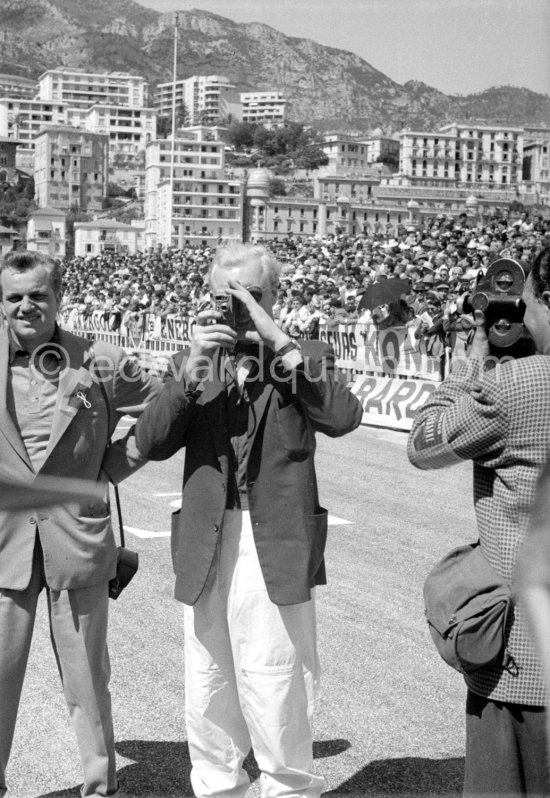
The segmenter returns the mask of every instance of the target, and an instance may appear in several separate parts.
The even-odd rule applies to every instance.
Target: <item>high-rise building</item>
[[[0,97],[10,97],[22,99],[34,99],[37,92],[37,84],[36,80],[15,75],[0,73]]]
[[[45,71],[38,79],[38,96],[41,101],[64,104],[70,109],[68,122],[74,126],[83,125],[87,110],[95,104],[141,108],[147,106],[147,83],[143,77],[121,72],[88,72],[80,69],[65,67]]]
[[[122,153],[128,155],[136,155],[139,151],[143,151],[148,143],[156,138],[156,114],[155,109],[115,105],[95,104],[87,112],[84,123],[84,127],[93,132],[109,136],[111,158],[117,153]]]
[[[280,127],[285,123],[286,100],[280,92],[276,91],[255,91],[253,92],[241,92],[239,96],[241,105],[241,118],[243,122],[263,124],[266,127]]]
[[[170,116],[172,112],[173,95],[175,86],[176,117],[179,126],[202,124],[213,125],[230,115],[239,119],[240,109],[239,96],[234,86],[225,76],[213,75],[206,76],[199,75],[188,78],[158,85],[155,95],[154,105],[160,115]]]
[[[67,123],[67,116],[66,107],[62,104],[39,100],[6,97],[0,99],[0,135],[17,140],[19,144],[17,152],[17,167],[22,168],[33,168],[35,141],[35,136],[46,127],[54,125],[62,125]]]
[[[46,129],[37,135],[35,143],[35,166],[34,170],[35,190],[35,198],[39,207],[49,206],[64,210],[75,208],[86,211],[100,210],[107,194],[108,178],[108,160],[109,140],[107,136],[65,126],[56,126]]]
[[[146,246],[162,245],[181,247],[198,244],[214,245],[220,240],[242,240],[243,222],[243,184],[236,180],[229,180],[224,177],[224,142],[184,139],[152,141],[146,148],[145,201]],[[174,150],[174,157],[172,161],[172,145]]]

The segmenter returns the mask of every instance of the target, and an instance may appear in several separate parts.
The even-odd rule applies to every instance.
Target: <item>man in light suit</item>
[[[522,293],[525,306],[524,322],[534,342],[538,354],[493,365],[481,310],[475,312],[476,333],[468,358],[459,364],[417,413],[408,442],[408,456],[414,465],[425,470],[473,460],[474,499],[480,548],[490,564],[511,585],[514,578],[518,555],[528,530],[530,513],[539,477],[550,454],[550,247],[537,255]],[[468,688],[466,711],[466,751],[464,795],[468,798],[490,795],[513,796],[549,796],[550,782],[545,737],[545,720],[547,695],[540,662],[530,637],[522,606],[514,599],[506,631],[506,645],[512,661],[480,669],[464,677]]]
[[[319,675],[315,626],[314,587],[325,582],[324,555],[328,515],[319,503],[314,465],[315,431],[337,437],[359,426],[363,408],[349,390],[335,379],[333,351],[318,341],[297,344],[273,320],[272,308],[278,287],[279,265],[262,246],[235,245],[217,250],[209,275],[212,296],[231,296],[233,317],[226,316],[227,299],[216,299],[219,308],[199,312],[187,360],[177,354],[162,393],[146,409],[136,425],[136,444],[145,457],[164,460],[185,446],[185,467],[181,512],[175,516],[172,537],[177,599],[184,603],[187,736],[192,764],[191,778],[196,797],[241,798],[250,784],[242,763],[252,746],[260,771],[263,797],[319,798],[324,780],[313,772],[311,720],[314,692]]]
[[[123,350],[100,341],[93,343],[57,328],[56,315],[61,296],[62,268],[49,257],[33,252],[12,252],[0,261],[0,292],[8,330],[0,335],[0,466],[19,480],[30,484],[38,477],[78,478],[105,483],[103,498],[85,502],[68,499],[66,503],[29,510],[0,510],[0,797],[6,793],[5,771],[8,762],[33,629],[38,595],[46,588],[52,640],[71,718],[75,729],[84,771],[83,797],[116,795],[118,790],[109,688],[109,660],[107,648],[108,583],[116,572],[116,548],[110,518],[107,481],[118,482],[143,463],[130,435],[109,447],[109,439],[120,418],[119,407],[144,404],[156,395],[160,386],[126,357]]]

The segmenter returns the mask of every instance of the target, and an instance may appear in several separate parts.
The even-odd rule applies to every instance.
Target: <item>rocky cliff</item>
[[[550,97],[517,87],[498,87],[470,96],[449,96],[413,79],[401,86],[351,52],[323,46],[311,40],[289,37],[270,27],[259,23],[239,24],[209,12],[192,10],[179,13],[178,78],[197,74],[226,74],[239,90],[278,89],[288,98],[289,119],[314,123],[323,128],[341,128],[371,131],[377,128],[388,134],[405,127],[424,130],[455,121],[469,121],[515,125],[534,124],[550,126]],[[0,71],[36,77],[47,68],[64,65],[92,70],[118,70],[146,76],[152,91],[157,83],[172,80],[173,14],[163,15],[129,0],[2,0],[0,15]]]

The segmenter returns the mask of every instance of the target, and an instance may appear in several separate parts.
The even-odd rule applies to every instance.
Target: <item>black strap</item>
[[[113,484],[116,504],[121,546],[125,548],[125,538],[119,490],[117,485]],[[110,405],[105,387],[100,374],[98,374],[99,380],[98,378],[99,385],[106,408],[107,416],[109,444],[111,443],[111,436],[110,432],[111,416]],[[95,353],[92,343],[92,349],[91,353],[94,366],[94,371],[97,373],[95,366]]]

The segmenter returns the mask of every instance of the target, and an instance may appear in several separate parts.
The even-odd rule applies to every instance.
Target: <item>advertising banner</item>
[[[427,380],[378,377],[357,375],[351,389],[360,401],[364,411],[362,423],[366,425],[386,427],[410,431],[415,414],[437,387],[436,383]]]
[[[380,330],[372,323],[362,323],[352,322],[329,328],[325,325],[320,325],[320,338],[335,349],[337,368],[371,373],[378,376],[420,378],[426,380],[441,381],[441,358],[427,355],[425,341],[415,339],[413,329],[409,327],[396,327]]]

